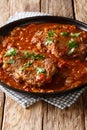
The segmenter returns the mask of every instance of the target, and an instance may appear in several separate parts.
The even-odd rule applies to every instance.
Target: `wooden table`
[[[71,106],[71,107],[64,110],[61,110],[56,107],[53,106],[41,101],[33,105],[28,109],[24,109],[18,104],[17,103],[2,92],[0,90],[0,130],[87,130],[87,92],[86,90],[82,96],[80,96],[80,97],[76,103]],[[49,14],[63,16],[74,18],[87,23],[87,0],[1,0],[0,3],[0,26],[2,26],[7,21],[10,16],[15,14],[15,12],[22,11],[33,11],[51,13]]]

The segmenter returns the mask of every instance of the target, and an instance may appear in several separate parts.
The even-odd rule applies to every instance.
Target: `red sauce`
[[[79,29],[74,25],[66,25],[60,24],[49,23],[45,24],[31,24],[26,26],[14,28],[7,36],[3,37],[0,36],[0,52],[1,50],[0,59],[0,80],[6,84],[15,88],[31,92],[54,92],[71,89],[84,84],[87,83],[87,32],[84,31]]]

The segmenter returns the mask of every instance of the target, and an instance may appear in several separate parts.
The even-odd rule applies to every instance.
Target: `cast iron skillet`
[[[71,24],[75,25],[79,28],[85,31],[87,31],[87,24],[83,23],[79,21],[64,17],[56,16],[35,16],[37,17],[33,17],[29,18],[31,17],[27,18],[29,17],[22,19],[18,20],[5,25],[4,26],[0,28],[0,36],[4,36],[8,34],[9,31],[10,33],[11,29],[12,31],[14,27],[27,25],[28,24],[35,23],[39,24],[40,23],[56,23],[67,24]],[[87,84],[85,84],[81,86],[77,86],[77,87],[66,90],[65,90],[58,92],[43,93],[37,92],[29,92],[22,90],[20,90],[16,88],[14,88],[5,84],[6,83],[2,83],[0,80],[0,84],[4,87],[8,88],[15,91],[27,94],[30,94],[34,96],[55,96],[57,93],[57,95],[64,94],[70,92],[78,91],[76,90],[83,88],[81,87],[86,87]]]

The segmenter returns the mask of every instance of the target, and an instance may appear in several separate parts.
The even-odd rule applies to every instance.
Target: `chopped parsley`
[[[31,66],[33,62],[31,61],[26,63],[25,62],[24,66],[22,66],[18,69],[21,71],[22,71]]]
[[[44,55],[39,53],[39,54],[36,55],[34,52],[30,53],[26,50],[24,52],[24,56],[26,59],[30,57],[32,60],[45,59],[45,56]]]
[[[46,73],[46,69],[45,68],[37,67],[36,68],[37,74],[41,73],[45,74]]]
[[[15,48],[11,48],[5,53],[5,57],[11,56],[15,56],[17,54],[17,50]]]
[[[26,68],[21,66],[19,69],[19,71],[22,71]]]
[[[30,67],[32,64],[31,60],[30,62],[25,63],[25,67]]]
[[[75,39],[70,39],[68,43],[68,47],[70,48],[74,48],[78,47],[78,44],[73,40]]]
[[[54,42],[54,38],[55,32],[54,30],[50,30],[49,32],[48,30],[48,34],[46,40],[46,45],[51,44]]]
[[[43,56],[45,55],[39,54],[35,56],[39,59],[43,59],[43,60],[47,57]]]
[[[76,47],[77,49],[78,45],[74,40],[75,39],[70,39],[68,43],[69,44],[67,44],[70,49],[70,52],[69,50],[68,54],[72,54],[74,51]]]
[[[46,45],[51,44],[54,42],[54,38],[52,37],[47,37],[46,41]]]
[[[60,35],[63,36],[68,36],[68,32],[61,32]]]
[[[15,60],[13,59],[11,59],[5,63],[10,64],[14,64],[15,62]]]
[[[29,52],[26,50],[24,50],[24,57],[27,58],[29,57]]]
[[[73,37],[79,37],[81,33],[82,32],[76,33],[72,33],[71,31],[70,36]]]
[[[68,53],[69,55],[73,53],[75,50],[75,48],[74,48],[70,49],[70,51]]]
[[[39,59],[37,55],[34,54],[36,53],[31,53],[30,56],[32,60],[38,60]]]
[[[55,33],[55,31],[54,30],[50,30],[49,32],[48,30],[48,37],[54,37]]]
[[[29,57],[33,60],[45,59],[45,56],[41,54],[37,54],[37,56],[35,53],[31,53],[30,52]]]

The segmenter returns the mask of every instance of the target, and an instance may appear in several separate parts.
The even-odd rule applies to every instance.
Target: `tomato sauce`
[[[87,83],[87,32],[84,31],[78,28],[74,25],[65,24],[45,23],[43,24],[31,24],[21,27],[17,27],[12,30],[7,36],[0,36],[0,80],[6,84],[12,87],[26,91],[31,92],[57,92],[70,89],[84,84]]]

